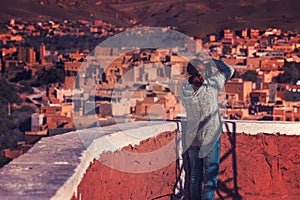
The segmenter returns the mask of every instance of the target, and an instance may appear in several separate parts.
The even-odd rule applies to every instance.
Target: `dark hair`
[[[199,65],[204,64],[198,59],[194,59],[190,61],[189,62],[187,66],[187,73],[192,76],[194,76],[198,74],[199,72],[197,69]]]
[[[211,74],[211,67],[209,63],[207,64],[203,63],[200,59],[194,59],[190,60],[187,66],[187,73],[192,76],[194,77],[198,75],[199,73],[199,67],[197,66],[203,65],[205,69],[205,75],[203,74],[205,76],[210,76]]]
[[[189,84],[193,84],[194,79],[197,75],[193,75],[191,76],[190,76],[188,80]],[[199,76],[200,75],[198,75],[198,76]]]

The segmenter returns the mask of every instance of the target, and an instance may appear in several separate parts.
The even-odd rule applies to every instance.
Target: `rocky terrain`
[[[251,1],[239,0],[222,1],[220,0],[209,1],[201,0],[174,0],[170,1],[150,0],[141,1],[139,0],[86,0],[82,1],[78,0],[2,0],[0,4],[1,9],[0,20],[7,20],[11,18],[16,18],[22,20],[32,20],[48,18],[63,19],[85,19],[90,20],[97,19],[101,19],[115,25],[126,26],[134,26],[138,24],[153,26],[177,26],[179,31],[190,35],[199,36],[219,31],[225,28],[238,29],[246,27],[260,28],[261,29],[272,27],[286,29],[295,29],[299,30],[300,27],[298,21],[300,14],[298,10],[300,2],[296,0],[255,0]]]

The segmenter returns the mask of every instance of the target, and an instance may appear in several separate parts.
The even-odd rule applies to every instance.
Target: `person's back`
[[[201,195],[205,199],[214,199],[214,192],[216,188],[218,170],[219,162],[220,142],[219,138],[222,133],[222,124],[218,104],[218,96],[219,92],[223,87],[225,83],[232,75],[234,71],[233,68],[221,61],[217,60],[213,60],[214,63],[219,71],[210,77],[205,77],[203,73],[205,70],[196,72],[199,66],[195,66],[193,70],[191,64],[188,65],[189,83],[183,84],[181,94],[182,102],[187,114],[187,129],[184,137],[186,146],[189,147],[188,151],[190,159],[191,171],[190,189],[191,199],[201,199]],[[202,183],[204,180],[204,188],[202,193]],[[215,166],[209,166],[213,164]]]

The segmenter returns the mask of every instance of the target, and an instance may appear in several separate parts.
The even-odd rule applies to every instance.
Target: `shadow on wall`
[[[231,198],[237,200],[238,200],[242,199],[240,193],[239,195],[238,181],[237,177],[238,177],[237,169],[236,142],[236,124],[233,122],[225,122],[226,131],[228,134],[228,138],[231,145],[231,147],[220,159],[220,166],[224,160],[229,159],[229,155],[231,154],[232,156],[232,172],[233,176],[232,179],[228,179],[224,181],[219,180],[218,183],[217,194],[219,198],[223,200],[224,199]],[[233,188],[229,188],[227,185],[228,182],[233,182]],[[219,176],[223,174],[225,170],[219,172]],[[221,192],[225,193],[226,195],[227,196],[222,196]],[[230,132],[230,130],[229,126],[232,126],[232,132]]]
[[[226,152],[221,153],[220,163],[220,167],[224,161],[230,159],[231,154],[232,171],[233,177],[228,178],[225,180],[218,180],[218,184],[216,194],[216,199],[224,200],[227,199],[233,199],[238,200],[243,199],[239,193],[238,180],[237,168],[236,151],[236,126],[235,122],[224,122],[229,142],[231,146]],[[183,163],[181,165],[179,158],[176,165],[178,173],[176,183],[173,191],[178,191],[177,194],[164,195],[153,199],[160,199],[167,196],[170,196],[170,199],[175,200],[180,199],[184,199],[189,200],[189,178],[190,174],[189,165],[189,159],[187,151],[182,154]],[[181,122],[183,134],[186,128],[186,122]],[[219,171],[219,178],[224,173],[225,169],[221,170],[223,171]],[[228,186],[233,184],[233,187]],[[183,175],[185,180],[183,182]]]

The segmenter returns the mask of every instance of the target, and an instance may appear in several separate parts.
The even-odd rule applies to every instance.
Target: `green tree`
[[[58,82],[64,82],[65,76],[65,74],[63,66],[57,65],[56,65],[47,70],[45,69],[43,69],[37,73],[37,83],[32,84],[34,85],[45,85]]]
[[[285,65],[283,68],[284,72],[285,73],[281,74],[275,78],[278,83],[282,83],[295,84],[299,79],[300,81],[300,74],[299,70],[296,66],[296,63],[294,63],[290,65]]]
[[[0,102],[0,151],[6,148],[13,148],[17,146],[17,142],[24,139],[24,134],[20,131],[20,127],[30,116],[35,110],[33,107],[23,106],[19,108],[14,108],[13,103],[21,104],[21,100],[18,95],[15,87],[4,80],[0,78],[0,97],[1,95]],[[8,108],[9,102],[11,106],[10,109],[10,116],[8,113]]]
[[[21,101],[21,100],[16,92],[15,93],[16,89],[11,85],[8,84],[4,79],[0,78],[0,103],[3,104],[7,104],[8,102],[13,103],[20,103]]]
[[[241,76],[239,72],[235,70],[233,75],[232,78],[241,78]]]
[[[249,81],[256,82],[258,79],[258,73],[256,71],[252,70],[250,70],[246,71],[242,76],[242,79],[245,81]]]

